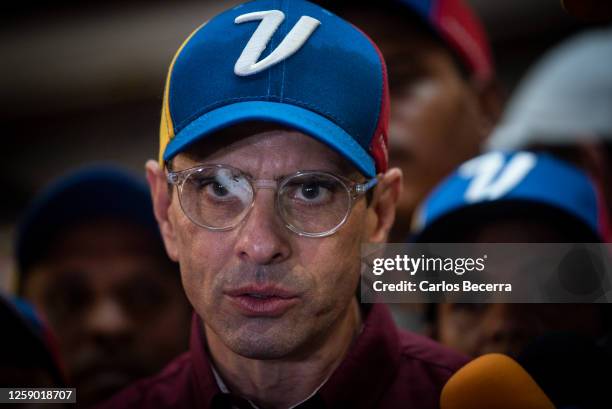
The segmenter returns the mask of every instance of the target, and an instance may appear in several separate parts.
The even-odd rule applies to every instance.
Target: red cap
[[[428,25],[434,29],[447,44],[460,58],[478,79],[486,80],[491,78],[494,73],[494,67],[491,51],[485,29],[477,16],[463,0],[399,0],[399,2],[408,6],[420,16]]]

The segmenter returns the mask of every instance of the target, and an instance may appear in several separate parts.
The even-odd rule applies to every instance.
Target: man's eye
[[[58,322],[65,319],[69,319],[70,316],[76,316],[84,311],[92,300],[93,296],[89,287],[79,275],[84,273],[76,272],[74,273],[70,272],[60,274],[60,278],[51,286],[45,292],[45,305],[50,318],[54,321]]]
[[[230,193],[229,192],[227,188],[221,184],[217,182],[209,182],[205,187],[208,193],[218,197],[222,197],[226,196]]]
[[[306,199],[311,200],[317,198],[321,192],[321,187],[315,184],[306,184],[302,186],[301,191],[301,196]]]
[[[301,183],[295,187],[292,197],[296,200],[312,204],[324,204],[330,201],[333,194],[333,190],[331,187],[319,182]]]
[[[226,196],[229,192],[227,188],[222,184],[218,182],[215,178],[209,177],[201,177],[199,178],[194,178],[191,180],[191,184],[196,191],[200,193],[204,193],[210,196],[217,197],[222,197]]]

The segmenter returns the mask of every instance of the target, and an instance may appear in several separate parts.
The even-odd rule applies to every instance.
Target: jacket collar
[[[383,394],[385,387],[390,384],[398,369],[400,350],[398,333],[388,308],[383,304],[362,305],[362,311],[364,316],[363,329],[348,351],[346,356],[327,381],[313,397],[299,407],[310,407],[314,402],[323,403],[327,407],[347,407],[358,408],[373,407]],[[190,349],[194,370],[193,386],[196,401],[199,407],[212,407],[214,399],[223,394],[214,375],[201,320],[194,311],[191,334]]]

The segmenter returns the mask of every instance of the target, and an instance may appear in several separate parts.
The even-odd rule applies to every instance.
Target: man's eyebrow
[[[292,171],[282,173],[272,178],[275,180],[280,180],[288,176],[290,176],[298,172],[309,171],[314,171],[331,173],[348,179],[363,178],[364,176],[351,164],[344,162],[330,161],[330,163],[322,166],[304,166]],[[192,152],[183,152],[185,158],[195,163],[189,165],[189,167],[204,165],[224,165],[221,161],[209,158],[210,155],[199,155],[195,152],[191,151]],[[226,163],[226,165],[234,167],[239,170],[245,175],[252,179],[256,179],[252,173],[241,168]]]
[[[186,151],[181,153],[185,156],[185,158],[196,163],[200,164],[205,162],[208,155],[192,151]]]
[[[331,169],[323,167],[305,167],[289,172],[285,172],[280,174],[273,177],[273,180],[279,181],[287,177],[292,176],[300,172],[319,172],[330,173],[342,177],[349,179],[360,176],[359,172],[355,171],[349,171],[345,172],[338,168]],[[253,177],[253,175],[245,171],[241,171],[246,175],[251,178],[258,179]]]

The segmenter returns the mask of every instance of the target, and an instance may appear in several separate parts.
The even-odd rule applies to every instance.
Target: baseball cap
[[[489,80],[494,74],[494,64],[486,32],[480,20],[464,0],[394,0],[399,3],[407,6],[415,12],[457,55],[468,69],[480,80]]]
[[[166,162],[195,142],[211,135],[223,128],[242,122],[257,120],[278,123],[301,131],[326,144],[344,157],[366,176],[372,177],[387,169],[387,128],[389,107],[387,77],[384,60],[375,44],[356,27],[317,5],[303,0],[256,0],[235,7],[213,18],[192,33],[178,50],[169,68],[164,94],[160,132],[160,163]]]
[[[603,222],[598,193],[586,174],[574,166],[554,158],[549,155],[523,151],[508,152],[492,151],[465,162],[436,188],[425,200],[419,208],[413,221],[413,231],[417,240],[452,217],[460,215],[465,216],[467,210],[478,210],[469,214],[482,218],[486,210],[495,207],[503,207],[505,213],[517,212],[521,209],[544,209],[544,212],[561,214],[566,223],[573,221],[588,229],[594,239],[601,240]]]
[[[513,95],[500,124],[493,133],[488,143],[489,149],[520,149],[533,144],[550,144],[557,145],[570,144],[587,139],[612,139],[612,53],[612,26],[602,29],[595,29],[578,34],[550,51],[530,70]]]
[[[104,164],[97,164],[78,169],[58,179],[39,194],[27,208],[17,227],[15,245],[17,268],[21,275],[21,282],[32,266],[46,256],[49,247],[60,234],[87,221],[110,218],[127,222],[143,227],[159,237],[161,247],[161,238],[154,214],[149,190],[144,180],[116,166]]]
[[[478,17],[464,0],[381,0],[374,2],[370,0],[315,0],[341,15],[345,12],[356,9],[367,12],[369,10],[380,10],[387,14],[402,17],[407,17],[405,24],[418,24],[439,41],[447,48],[463,70],[473,75],[478,80],[490,80],[494,74],[494,64],[486,32]]]

